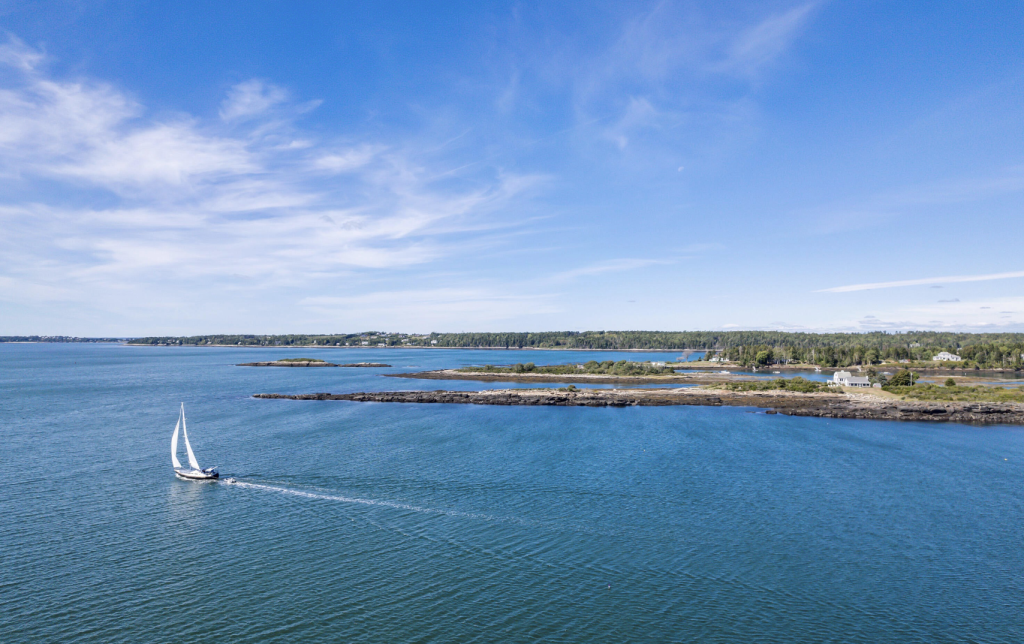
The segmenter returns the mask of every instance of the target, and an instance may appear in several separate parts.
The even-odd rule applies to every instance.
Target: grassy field
[[[780,378],[769,380],[733,382],[710,386],[711,388],[724,389],[732,391],[763,391],[780,390],[804,393],[812,393],[829,391],[828,385],[824,382],[811,381],[800,377],[795,377],[790,379]]]
[[[618,362],[612,361],[601,362],[591,361],[581,364],[545,365],[538,366],[531,363],[519,363],[509,366],[502,366],[486,365],[482,367],[465,367],[457,370],[462,372],[508,374],[533,373],[563,375],[578,375],[582,374],[591,375],[641,376],[664,375],[670,375],[674,373],[674,368],[667,366],[656,366],[648,362],[635,362],[623,360]]]
[[[959,402],[1015,402],[1024,403],[1024,390],[1017,388],[1009,388],[986,386],[956,386],[950,387],[931,384],[918,384],[913,386],[893,387],[887,388],[890,392],[908,400]]]

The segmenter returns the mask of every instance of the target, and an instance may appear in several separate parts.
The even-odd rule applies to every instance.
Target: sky
[[[142,336],[217,333],[335,333],[365,331],[730,330],[872,331],[883,330],[1024,331],[1024,5],[1014,2],[871,1],[649,2],[50,2],[0,2],[0,335]]]

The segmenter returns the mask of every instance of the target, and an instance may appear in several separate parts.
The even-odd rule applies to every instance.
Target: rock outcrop
[[[709,406],[746,406],[766,409],[770,413],[812,417],[955,422],[963,423],[1024,425],[1024,403],[990,403],[901,401],[860,394],[813,393],[807,394],[780,391],[758,392],[736,392],[721,390],[688,388],[684,389],[618,389],[614,390],[514,389],[475,391],[394,391],[339,394],[321,393],[292,395],[282,394],[255,394],[255,398],[303,400],[336,400],[390,403],[433,403],[503,405],[609,407],[686,405]]]

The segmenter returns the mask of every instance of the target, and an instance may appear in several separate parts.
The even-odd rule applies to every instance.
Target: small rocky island
[[[282,394],[255,394],[254,398],[318,401],[332,400],[391,403],[432,403],[498,405],[613,407],[686,405],[751,407],[766,409],[766,413],[831,418],[851,418],[885,420],[936,421],[985,424],[1007,424],[1024,425],[1024,403],[1010,402],[948,402],[899,400],[868,394],[760,390],[742,391],[706,388],[626,389],[578,389],[571,386],[558,389],[510,389],[475,391],[393,391],[338,394],[322,393],[292,395]]]
[[[303,358],[288,358],[274,361],[257,362],[240,364],[235,366],[258,367],[368,367],[383,368],[392,367],[389,364],[364,362],[360,363],[338,364],[327,362],[321,359]]]

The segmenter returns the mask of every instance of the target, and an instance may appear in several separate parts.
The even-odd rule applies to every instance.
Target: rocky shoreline
[[[891,420],[1024,425],[1024,403],[992,403],[900,401],[864,394],[817,393],[807,394],[780,391],[758,392],[733,392],[722,389],[624,389],[608,390],[514,389],[475,391],[403,391],[365,392],[342,394],[320,393],[292,395],[282,394],[254,394],[255,399],[333,400],[392,403],[432,403],[498,405],[614,407],[691,405],[700,406],[735,406],[763,408],[766,412],[797,416]]]
[[[256,367],[356,367],[368,367],[385,368],[392,366],[388,364],[378,363],[361,363],[339,364],[331,363],[320,361],[307,361],[277,361],[263,362],[243,363],[235,366]]]

